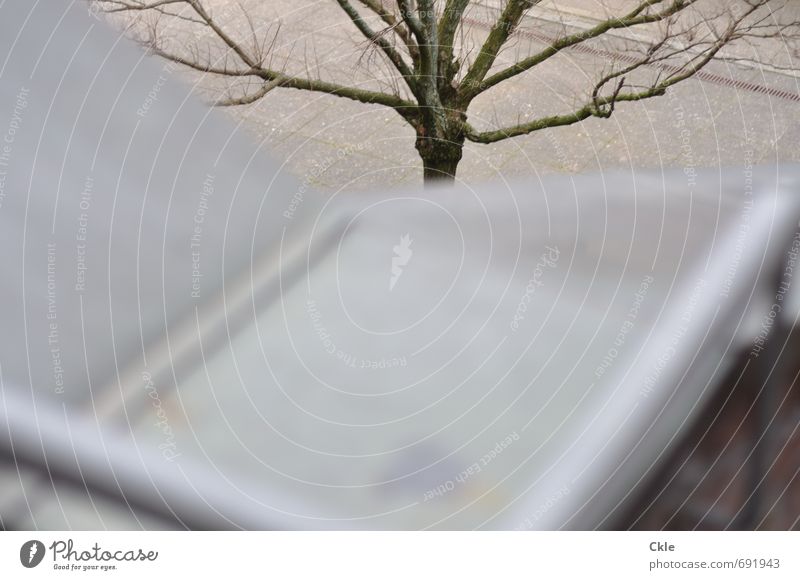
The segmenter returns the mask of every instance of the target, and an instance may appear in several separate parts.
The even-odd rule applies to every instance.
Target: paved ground
[[[587,172],[623,168],[702,166],[742,166],[751,150],[755,162],[798,161],[800,86],[797,77],[760,68],[719,64],[711,68],[713,79],[687,81],[659,99],[620,105],[611,120],[591,119],[576,126],[549,130],[487,146],[469,144],[458,177],[471,182],[492,178],[561,172]],[[414,149],[412,131],[393,111],[325,95],[278,89],[254,105],[227,109],[230,114],[261,139],[278,156],[287,158],[287,169],[302,179],[309,179],[323,189],[384,187],[419,182],[422,170]],[[282,0],[268,5],[243,4],[262,22],[281,27],[274,52],[278,61],[287,60],[289,70],[301,67],[304,61],[318,62],[323,77],[378,87],[386,73],[365,50],[355,30],[332,0],[288,2]],[[552,112],[565,111],[585,94],[588,78],[605,64],[596,56],[570,50],[546,64],[499,87],[477,99],[469,111],[471,123],[483,128],[506,125]],[[503,55],[505,61],[543,46],[541,38],[558,34],[564,22],[577,27],[592,21],[591,2],[573,0],[560,6],[561,14],[546,6],[524,22],[519,41]],[[469,14],[473,22],[466,43],[479,41],[495,12],[490,5],[478,5]],[[208,79],[200,79],[201,86],[214,92],[220,88]],[[217,13],[235,9],[223,4]]]

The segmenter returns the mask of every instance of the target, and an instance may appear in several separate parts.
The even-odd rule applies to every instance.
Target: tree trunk
[[[453,184],[457,168],[462,157],[464,137],[452,139],[434,139],[418,136],[416,146],[423,163],[424,179],[424,185]]]
[[[439,159],[423,158],[424,180],[425,185],[446,184],[453,183],[455,178],[457,167],[460,160],[447,158]]]

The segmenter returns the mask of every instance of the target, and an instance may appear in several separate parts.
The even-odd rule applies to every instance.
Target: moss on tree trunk
[[[423,176],[425,185],[453,183],[457,169],[462,157],[464,140],[463,134],[448,138],[431,138],[423,136],[418,136],[416,146],[423,163]]]

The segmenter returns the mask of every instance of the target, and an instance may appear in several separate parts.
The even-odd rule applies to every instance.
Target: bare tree
[[[220,0],[212,7],[212,0],[90,0],[109,13],[125,13],[127,25],[136,38],[156,54],[194,70],[226,79],[225,97],[216,102],[220,105],[251,104],[279,87],[319,92],[394,109],[416,132],[416,148],[422,160],[425,182],[453,180],[466,141],[487,144],[545,129],[575,124],[591,117],[609,118],[618,104],[661,96],[672,86],[695,75],[714,60],[758,58],[758,44],[770,40],[782,43],[796,36],[798,23],[784,0],[629,0],[619,14],[582,29],[559,25],[557,34],[540,40],[536,49],[520,50],[520,25],[541,0],[498,0],[493,24],[485,35],[474,32],[469,14],[471,0],[334,0],[353,25],[353,33],[362,35],[366,53],[378,55],[389,71],[388,80],[371,89],[325,80],[306,63],[304,74],[289,72],[286,63],[276,67],[272,54],[278,34],[273,22],[259,22],[243,8],[244,18],[234,27],[229,16],[219,14],[233,2]],[[572,96],[575,104],[568,110],[499,128],[477,129],[469,122],[470,105],[476,98],[571,49],[595,57],[594,78]],[[191,43],[168,38],[176,22],[191,30]],[[745,48],[733,51],[734,43]]]

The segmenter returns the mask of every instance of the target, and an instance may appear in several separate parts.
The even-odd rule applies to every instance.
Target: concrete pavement
[[[718,80],[691,79],[671,89],[666,96],[637,103],[622,103],[610,120],[591,119],[575,126],[548,130],[490,145],[468,144],[458,177],[469,182],[521,175],[682,166],[740,166],[751,157],[756,164],[798,160],[798,114],[800,87],[795,77],[756,67],[719,63],[708,69]],[[245,130],[252,131],[275,155],[285,158],[289,171],[325,190],[388,187],[421,181],[421,166],[413,146],[413,132],[393,111],[326,95],[279,89],[252,105],[227,109]],[[355,29],[333,2],[325,1],[243,5],[257,16],[257,22],[281,27],[274,58],[292,70],[303,70],[305,62],[317,63],[321,77],[373,87],[385,86],[386,71],[365,46]],[[604,63],[595,56],[571,50],[477,98],[469,112],[470,121],[478,128],[494,128],[569,109],[582,102],[592,77]],[[557,35],[565,25],[552,18],[553,8],[543,5],[523,23],[520,39],[500,56],[498,67],[545,45],[536,36]],[[567,26],[577,27],[597,15],[585,9],[587,2],[573,0],[558,8],[571,15]],[[466,42],[478,43],[491,21],[493,8],[477,6],[469,14],[486,25],[471,26]],[[212,94],[220,88],[217,80],[195,78],[201,88]]]

